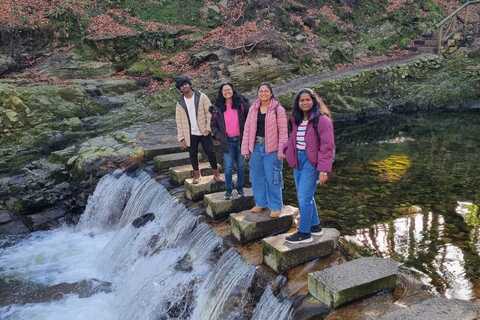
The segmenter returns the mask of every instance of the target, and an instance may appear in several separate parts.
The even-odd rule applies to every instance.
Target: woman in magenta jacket
[[[322,235],[322,230],[314,198],[317,184],[325,184],[332,169],[335,150],[334,134],[330,111],[320,98],[310,89],[303,89],[295,96],[293,107],[292,116],[290,120],[292,129],[288,141],[284,147],[286,160],[290,167],[294,168],[294,177],[300,211],[300,221],[297,232],[290,235],[286,238],[287,242],[293,243],[312,242],[312,235]]]

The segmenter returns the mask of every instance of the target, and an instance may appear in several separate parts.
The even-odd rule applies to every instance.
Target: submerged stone
[[[395,288],[399,264],[391,259],[387,259],[374,257],[364,257],[322,270],[308,275],[308,288],[311,295],[322,302],[334,308],[351,301],[362,298],[382,290]]]
[[[319,236],[313,236],[313,241],[309,243],[292,244],[285,241],[285,239],[289,234],[281,234],[263,239],[262,244],[263,258],[263,262],[275,271],[281,273],[299,265],[318,258],[330,255],[336,247],[340,235],[339,231],[333,228],[323,228],[323,235]]]
[[[149,213],[145,214],[140,217],[139,217],[134,220],[133,219],[132,225],[133,227],[138,228],[142,227],[148,223],[149,222],[154,220],[155,219],[155,215],[152,213]]]
[[[437,320],[474,320],[480,318],[480,304],[472,302],[454,299],[440,298],[439,297],[430,299],[406,308],[389,313],[379,318],[379,320],[422,320],[426,319]]]
[[[241,211],[254,206],[254,201],[252,191],[249,187],[244,190],[244,197],[237,197],[233,199],[229,200],[224,200],[224,192],[213,193],[204,196],[204,202],[206,206],[206,211],[207,215],[214,219],[219,219],[224,217],[230,214],[228,213]]]
[[[288,231],[293,224],[294,218],[299,213],[298,208],[290,206],[285,206],[282,210],[280,217],[276,218],[271,218],[269,209],[259,213],[252,213],[249,209],[232,215],[230,220],[232,233],[235,238],[242,243],[245,243],[269,236],[276,235]]]

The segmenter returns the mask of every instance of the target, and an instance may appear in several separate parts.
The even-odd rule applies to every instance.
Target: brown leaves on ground
[[[16,27],[20,26],[38,28],[48,24],[50,16],[60,14],[65,11],[69,11],[76,15],[80,16],[84,14],[86,8],[95,5],[95,0],[73,0],[69,1],[59,0],[0,0],[0,25],[11,27]]]
[[[91,19],[87,31],[89,38],[94,39],[101,39],[112,38],[122,36],[133,36],[137,34],[136,31],[117,22],[113,17],[107,14],[96,16]]]

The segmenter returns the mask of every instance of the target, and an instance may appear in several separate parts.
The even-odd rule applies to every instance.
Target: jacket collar
[[[198,110],[199,102],[201,93],[199,91],[195,90],[194,89],[193,94],[194,102],[196,111]],[[178,102],[183,109],[187,110],[187,107],[185,102],[184,95],[181,95],[181,96],[178,101]]]
[[[279,105],[279,101],[274,98],[272,98],[270,102],[270,104],[267,110],[269,111],[272,110],[276,109]],[[254,103],[252,107],[258,112],[259,109],[261,104],[259,99],[257,98]]]

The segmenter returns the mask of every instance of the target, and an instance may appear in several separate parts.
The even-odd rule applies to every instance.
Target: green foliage
[[[170,0],[148,0],[144,1],[130,0],[117,0],[116,2],[123,8],[133,13],[140,18],[144,20],[151,20],[163,23],[168,23],[183,24],[199,26],[206,26],[206,21],[203,21],[200,17],[199,12],[203,5],[203,0],[186,0],[182,1]]]

